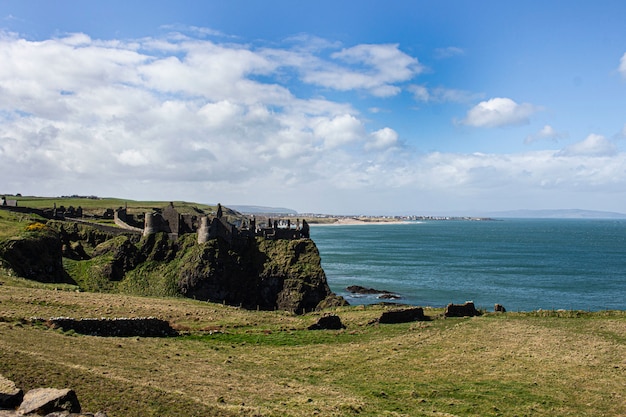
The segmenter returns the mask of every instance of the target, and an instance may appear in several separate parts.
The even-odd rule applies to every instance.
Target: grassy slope
[[[0,210],[0,240],[21,235],[25,230],[28,225],[37,220],[44,223],[46,220],[41,218],[38,216],[19,213],[15,213],[8,211]]]
[[[85,213],[91,213],[102,214],[102,211],[109,208],[114,209],[121,207],[127,206],[129,211],[134,214],[152,210],[154,208],[162,208],[167,206],[170,201],[142,201],[128,200],[116,198],[102,198],[98,199],[78,198],[42,197],[25,196],[21,197],[15,197],[11,196],[7,198],[17,200],[19,206],[41,209],[52,208],[55,203],[57,207],[63,206],[66,207],[82,207]],[[196,213],[195,208],[208,212],[215,211],[215,206],[190,202],[174,201],[174,205],[180,213]]]
[[[394,325],[367,325],[382,312],[379,306],[342,308],[337,312],[348,327],[345,331],[306,331],[306,327],[316,321],[319,315],[296,316],[281,312],[253,312],[185,299],[145,298],[108,294],[79,293],[13,286],[21,280],[0,276],[0,341],[0,372],[26,389],[42,386],[72,387],[76,390],[85,410],[106,410],[110,416],[182,415],[191,416],[350,416],[525,416],[614,416],[626,414],[626,312],[576,313],[511,313],[468,319],[438,319],[428,322]],[[136,338],[101,338],[64,333],[33,326],[20,320],[33,316],[112,317],[155,316],[169,320],[174,326],[187,332],[184,336],[166,339]],[[426,314],[435,317],[442,311],[427,310]]]

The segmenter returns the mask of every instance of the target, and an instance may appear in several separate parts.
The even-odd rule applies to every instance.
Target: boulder
[[[22,390],[16,387],[15,383],[7,379],[0,375],[0,408],[13,409],[19,406],[22,401],[24,395]]]
[[[378,320],[378,323],[387,324],[403,323],[415,321],[421,321],[428,320],[427,316],[425,316],[422,307],[414,307],[412,308],[391,310],[383,312],[381,316]]]
[[[66,411],[70,413],[81,413],[81,407],[75,392],[70,389],[40,388],[29,390],[24,397],[23,401],[18,410],[18,414],[23,415],[33,413],[45,415],[56,412]]]
[[[506,311],[505,307],[500,304],[495,304],[494,308],[494,312],[502,312],[502,313],[506,312]]]
[[[316,307],[316,311],[320,311],[326,309],[339,307],[348,306],[349,304],[343,297],[332,293],[322,300]]]
[[[309,330],[339,330],[347,328],[340,320],[339,316],[333,315],[329,315],[321,317],[315,324],[308,327]]]
[[[477,316],[481,314],[475,307],[473,302],[468,302],[461,304],[455,304],[451,303],[447,305],[444,314],[445,317],[470,317]]]

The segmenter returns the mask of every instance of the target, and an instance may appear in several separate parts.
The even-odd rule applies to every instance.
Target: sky
[[[277,1],[156,1],[0,0],[0,193],[44,196],[91,195],[132,199],[284,207],[304,213],[393,215],[489,212],[520,209],[582,209],[626,212],[626,1],[374,1]]]

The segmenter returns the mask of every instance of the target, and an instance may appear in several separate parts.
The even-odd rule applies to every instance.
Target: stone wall
[[[96,319],[90,318],[76,319],[64,317],[44,319],[35,319],[35,321],[39,321],[52,328],[60,328],[66,331],[72,330],[78,333],[88,335],[106,337],[161,337],[176,336],[177,332],[171,327],[167,321],[152,317],[144,318],[106,318]]]

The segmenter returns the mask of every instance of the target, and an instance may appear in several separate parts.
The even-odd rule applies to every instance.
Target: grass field
[[[0,372],[25,389],[46,386],[75,388],[85,411],[104,410],[111,416],[542,416],[626,416],[626,312],[548,312],[489,314],[474,318],[442,319],[441,310],[425,309],[431,321],[392,325],[369,324],[381,314],[383,306],[345,307],[335,311],[348,328],[341,331],[306,331],[321,313],[298,316],[282,312],[247,311],[221,305],[176,298],[146,298],[109,294],[77,293],[69,287],[57,288],[0,275],[0,346]],[[31,324],[28,318],[35,317],[135,317],[152,316],[167,319],[182,335],[174,338],[105,338],[80,335]]]
[[[90,198],[68,197],[50,197],[28,196],[18,196],[20,197],[9,196],[8,199],[16,199],[19,206],[40,209],[52,209],[54,205],[68,207],[72,206],[76,208],[80,206],[83,210],[85,214],[102,214],[103,209],[114,209],[127,206],[129,213],[135,214],[150,211],[154,208],[162,208],[168,205],[170,201],[142,201],[128,200],[116,198]],[[173,201],[174,205],[180,213],[196,213],[196,209],[203,210],[210,212],[215,210],[215,206],[190,202],[178,201]]]

